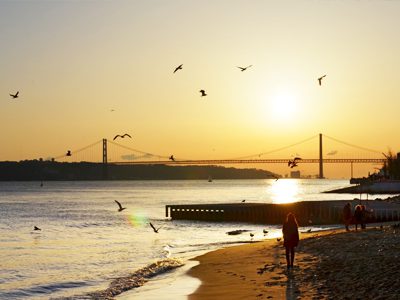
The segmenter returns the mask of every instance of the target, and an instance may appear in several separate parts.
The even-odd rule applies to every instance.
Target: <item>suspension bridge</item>
[[[180,159],[178,156],[173,158],[169,155],[160,155],[136,149],[105,139],[100,140],[82,148],[74,150],[70,150],[70,153],[52,157],[53,160],[67,162],[97,162],[97,163],[121,165],[222,165],[249,164],[287,164],[290,158],[286,157],[282,158],[266,158],[266,156],[289,149],[293,149],[302,144],[318,139],[318,158],[310,158],[303,157],[296,162],[299,164],[319,164],[319,178],[324,178],[324,164],[350,164],[351,168],[351,177],[353,177],[353,164],[383,164],[386,160],[380,151],[375,150],[351,144],[329,136],[318,134],[302,141],[283,147],[269,151],[241,157],[226,159]],[[323,148],[323,138],[344,145],[353,149],[362,150],[364,157],[351,157],[331,158],[324,157]],[[364,153],[368,153],[368,158]]]

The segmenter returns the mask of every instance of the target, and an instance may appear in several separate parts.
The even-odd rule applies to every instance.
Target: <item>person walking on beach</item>
[[[349,227],[350,224],[352,219],[352,214],[351,205],[349,202],[344,206],[343,211],[343,220],[345,225],[346,231],[348,231],[350,230]]]
[[[362,227],[362,218],[363,218],[362,214],[363,214],[362,210],[361,205],[357,205],[355,208],[354,217],[355,229],[356,231],[359,223],[360,225],[361,229]]]
[[[287,216],[282,229],[284,241],[284,245],[286,253],[287,268],[292,268],[293,266],[295,255],[295,248],[298,244],[299,240],[298,225],[298,223],[294,214],[290,212]]]

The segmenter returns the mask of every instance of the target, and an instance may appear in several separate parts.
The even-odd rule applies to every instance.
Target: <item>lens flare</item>
[[[133,213],[127,216],[127,219],[130,225],[134,227],[141,227],[148,223],[148,219],[146,215],[145,214],[140,212],[135,212],[137,213]]]

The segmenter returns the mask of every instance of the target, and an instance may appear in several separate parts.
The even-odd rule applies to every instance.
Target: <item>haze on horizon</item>
[[[118,141],[129,147],[163,155],[195,159],[225,159],[261,153],[289,145],[320,133],[367,148],[383,152],[400,150],[398,135],[398,112],[400,108],[400,89],[398,72],[400,68],[399,1],[322,1],[160,1],[0,1],[0,38],[2,42],[0,61],[0,91],[1,99],[0,120],[2,137],[0,161],[54,157],[72,148],[80,148],[103,138],[111,140],[117,134],[129,133],[133,138]],[[308,158],[318,158],[318,144],[316,140],[300,147],[278,152],[263,158],[282,158],[298,154]],[[349,148],[327,140],[324,144],[324,154],[337,152],[337,157],[379,156]],[[349,166],[325,166],[325,176],[330,177],[349,177]],[[365,176],[378,165],[354,166],[356,176]],[[300,165],[299,170],[304,174],[318,174],[318,165]],[[291,172],[286,166],[265,166],[269,170],[282,174]],[[237,66],[253,66],[242,73]],[[199,97],[201,88],[207,92],[207,97]],[[20,98],[12,99],[9,95],[18,92]],[[326,74],[320,87],[317,79]],[[174,69],[181,64],[183,68],[173,74]]]

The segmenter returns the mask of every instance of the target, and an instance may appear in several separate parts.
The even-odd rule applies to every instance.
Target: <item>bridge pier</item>
[[[322,179],[324,178],[323,171],[323,154],[322,139],[322,135],[320,132],[319,137],[319,178]]]
[[[103,139],[102,144],[103,163],[103,172],[102,176],[103,180],[107,180],[108,178],[108,170],[107,153],[107,139]]]

